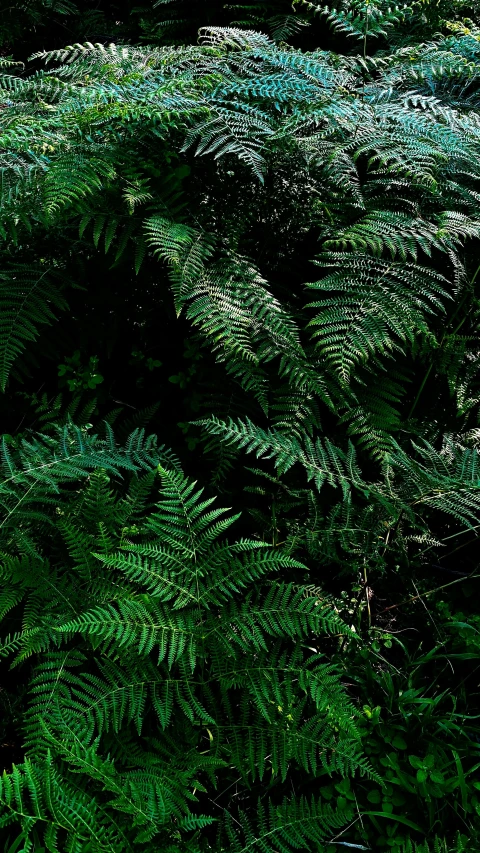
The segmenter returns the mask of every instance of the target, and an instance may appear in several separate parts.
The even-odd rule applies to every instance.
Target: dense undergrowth
[[[38,1],[1,9],[0,408],[3,432],[0,489],[0,761],[0,843],[5,851],[221,853],[392,849],[396,853],[476,853],[480,842],[480,635],[478,539],[480,524],[480,355],[478,286],[480,266],[480,38],[475,7],[447,0],[398,6],[355,0],[326,8],[301,0],[231,4],[166,0],[144,6]]]

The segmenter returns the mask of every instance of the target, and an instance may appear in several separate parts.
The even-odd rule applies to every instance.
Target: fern
[[[264,431],[248,421],[244,423],[223,423],[215,419],[202,423],[210,434],[221,435],[227,445],[232,444],[249,452],[255,452],[257,457],[273,458],[278,471],[282,474],[287,472],[295,463],[300,463],[305,469],[308,478],[314,480],[316,486],[319,490],[325,482],[334,486],[339,485],[347,491],[352,483],[362,484],[362,478],[356,461],[354,448],[350,447],[346,454],[328,441],[324,446],[319,439],[315,444],[306,437],[303,445],[295,438],[287,437],[276,431]]]
[[[228,5],[171,0],[111,21],[106,11],[92,36],[66,6],[74,44],[43,53],[30,32],[39,72],[1,61],[1,253],[0,380],[5,421],[0,489],[0,596],[3,722],[0,743],[5,770],[0,789],[0,826],[6,849],[167,852],[324,850],[345,845],[440,853],[468,846],[454,834],[467,826],[475,844],[475,741],[475,694],[466,698],[476,650],[467,616],[453,652],[443,647],[454,623],[453,602],[475,608],[475,546],[480,518],[478,443],[478,374],[479,34],[464,9],[447,3],[397,6],[351,0],[326,7],[283,0]],[[55,374],[74,337],[82,357],[100,353],[105,381],[94,394],[59,390]],[[184,475],[178,457],[142,431],[152,416],[200,481],[215,459],[218,479],[235,511],[218,508],[209,492]],[[72,307],[47,339],[69,287]],[[423,658],[401,669],[400,656],[420,647]],[[458,558],[465,572],[442,581]],[[256,468],[245,468],[243,452],[256,455]],[[34,3],[26,16],[34,24],[42,4]],[[127,333],[137,355],[125,350]]]
[[[335,831],[350,818],[350,812],[336,813],[330,808],[314,801],[310,802],[304,799],[299,802],[284,800],[282,804],[276,807],[271,807],[267,813],[263,805],[259,804],[255,825],[245,815],[241,815],[242,836],[236,829],[235,824],[230,817],[227,826],[228,837],[234,853],[242,853],[249,850],[263,849],[269,852],[279,849],[286,851],[297,849],[299,844],[305,846],[315,844],[319,850],[325,849],[322,842],[328,843],[330,837],[335,837]]]
[[[309,284],[310,289],[329,293],[324,298],[308,305],[316,310],[316,317],[310,322],[317,345],[344,383],[348,382],[352,372],[359,363],[366,363],[370,358],[400,350],[408,343],[412,344],[416,335],[428,335],[428,315],[445,309],[442,303],[448,296],[445,287],[446,281],[440,275],[422,267],[374,259],[357,251],[356,253],[338,253],[316,263],[327,268],[333,266],[334,272],[317,282]]]
[[[67,309],[67,304],[61,292],[64,283],[58,270],[17,264],[11,264],[2,274],[0,284],[0,308],[1,312],[0,335],[0,387],[4,392],[13,363],[17,360],[28,344],[35,341],[39,336],[38,326],[52,323],[55,318],[55,308],[57,312]]]
[[[38,556],[2,557],[2,611],[24,610],[17,634],[4,639],[1,652],[17,665],[29,657],[34,665],[29,708],[23,720],[27,754],[24,763],[4,776],[0,798],[9,808],[7,823],[18,823],[27,843],[40,831],[46,844],[82,843],[124,850],[174,837],[175,832],[207,827],[212,818],[192,811],[192,788],[207,791],[209,774],[234,766],[246,784],[265,773],[264,756],[268,755],[273,775],[285,781],[297,765],[309,773],[375,774],[360,752],[355,708],[346,695],[337,668],[300,644],[323,635],[354,637],[329,603],[302,585],[282,584],[284,570],[304,571],[303,564],[282,551],[254,540],[241,539],[231,543],[224,537],[238,518],[221,509],[173,465],[153,465],[155,445],[133,436],[123,449],[112,442],[88,437],[70,427],[64,431],[64,452],[39,482],[55,498],[52,516],[43,508],[49,528],[36,524]],[[31,453],[45,466],[50,452],[59,450],[53,439],[39,439],[8,458],[12,493],[36,486],[39,476],[29,465]],[[346,819],[344,814],[323,820],[317,809],[312,816],[310,832],[322,833]],[[16,508],[18,527],[32,522],[27,503]],[[169,737],[179,737],[178,721],[183,720],[183,746],[172,754]],[[212,739],[210,749],[202,750],[197,737],[206,727]],[[150,498],[154,476],[160,479],[160,498],[154,506]],[[40,554],[48,538],[53,559],[47,562]],[[119,471],[132,478],[128,486],[120,487]],[[102,471],[91,472],[92,464],[102,464]],[[131,749],[135,750],[135,769],[131,765]],[[76,490],[61,487],[76,481]]]
[[[70,424],[63,428],[58,428],[56,437],[41,435],[29,440],[24,439],[19,442],[17,447],[11,446],[3,436],[2,440],[1,453],[3,479],[0,485],[2,515],[0,526],[4,533],[10,535],[22,550],[35,548],[31,536],[36,524],[49,523],[54,515],[57,498],[61,491],[61,484],[74,481],[98,467],[102,467],[116,475],[123,471],[151,470],[163,458],[173,465],[178,464],[173,455],[168,452],[163,456],[163,448],[158,448],[154,437],[146,438],[142,430],[132,433],[124,448],[117,448],[111,429],[107,426],[107,438],[102,439]]]
[[[309,0],[295,0],[295,5],[304,9],[312,15],[322,15],[335,32],[344,33],[348,36],[359,39],[370,37],[378,37],[388,35],[389,30],[408,20],[412,15],[412,9],[405,4],[401,6],[390,6],[380,3],[365,5],[361,3],[354,3],[338,8],[327,6],[317,6]]]

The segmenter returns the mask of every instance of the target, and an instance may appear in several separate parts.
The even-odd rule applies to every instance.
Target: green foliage
[[[14,362],[24,350],[28,342],[36,341],[38,335],[38,326],[51,323],[55,318],[54,309],[65,310],[67,306],[61,292],[64,282],[57,271],[40,267],[35,268],[17,264],[12,264],[2,272],[0,287],[0,308],[1,312],[0,331],[0,386],[4,392]]]
[[[384,355],[398,349],[403,350],[403,344],[413,343],[416,337],[429,334],[427,315],[443,309],[441,298],[447,296],[440,276],[433,271],[411,264],[375,259],[360,253],[356,244],[354,252],[338,254],[321,262],[323,267],[333,267],[335,272],[308,286],[317,291],[326,292],[324,297],[308,306],[316,309],[316,317],[310,322],[317,345],[344,382],[348,382],[351,373],[359,362],[367,362],[377,355]],[[394,238],[401,238],[397,230]]]
[[[332,605],[311,593],[309,587],[282,583],[281,571],[304,567],[282,551],[243,538],[230,544],[224,536],[235,521],[175,468],[148,469],[155,452],[150,441],[140,450],[138,437],[133,435],[125,449],[111,449],[97,439],[86,440],[82,452],[63,454],[61,442],[48,447],[66,458],[49,475],[48,486],[57,485],[46,529],[36,524],[37,540],[31,535],[29,553],[15,552],[8,527],[1,526],[10,553],[2,556],[1,612],[20,627],[2,641],[1,655],[12,656],[17,669],[33,656],[30,705],[24,720],[26,759],[2,777],[0,800],[6,808],[3,825],[19,824],[26,850],[38,831],[47,849],[79,849],[86,843],[99,850],[156,849],[161,838],[167,844],[213,822],[198,812],[209,793],[236,773],[246,788],[268,775],[272,796],[296,765],[311,773],[371,772],[358,748],[357,713],[340,682],[336,668],[299,641],[311,635],[350,635]],[[305,839],[319,841],[349,816],[300,800],[276,805],[273,798],[269,821],[286,846],[292,842],[289,827],[301,823]],[[21,471],[11,461],[12,491],[17,492],[17,531],[31,526],[32,512],[22,498],[25,477],[43,486],[43,476],[26,468],[26,447]],[[250,817],[239,817],[248,848],[260,849]],[[139,472],[123,486],[114,482],[121,469]],[[254,822],[268,836],[263,804]],[[227,812],[224,832],[240,844]],[[155,478],[161,482],[159,500],[151,506]],[[103,468],[85,477],[94,455]],[[70,479],[76,479],[77,489],[59,490]],[[46,451],[38,443],[35,454],[46,461]]]
[[[479,641],[477,542],[480,527],[479,400],[479,36],[476,7],[456,0],[395,6],[354,0],[321,7],[306,0],[232,4],[165,0],[144,8],[117,3],[81,7],[40,1],[6,8],[1,26],[0,395],[2,426],[0,494],[0,843],[8,851],[232,853],[350,849],[421,853],[475,853],[480,842],[478,673]],[[221,492],[233,511],[218,508],[213,495]]]

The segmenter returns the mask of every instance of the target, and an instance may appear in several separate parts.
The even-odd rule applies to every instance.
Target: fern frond
[[[65,832],[69,844],[90,843],[110,853],[120,850],[128,850],[128,843],[123,834],[113,822],[108,822],[101,807],[95,802],[95,798],[79,790],[64,780],[55,768],[51,753],[47,752],[44,765],[41,767],[28,760],[18,767],[14,766],[10,773],[4,772],[0,780],[0,801],[8,811],[1,821],[3,826],[19,821],[24,839],[26,843],[38,824],[44,831],[44,842],[53,850],[57,849],[58,831]]]
[[[280,850],[284,853],[291,853],[301,846],[309,849],[314,845],[319,850],[323,850],[323,844],[350,819],[351,811],[336,812],[329,806],[313,800],[301,799],[299,800],[285,800],[278,806],[270,805],[268,810],[259,802],[255,823],[245,814],[239,812],[239,820],[234,822],[227,813],[226,831],[233,853],[256,853],[260,851],[267,853],[275,853]]]
[[[348,382],[352,372],[358,364],[396,350],[402,351],[406,343],[412,344],[416,334],[428,334],[429,327],[427,319],[429,315],[444,312],[444,303],[449,297],[444,278],[430,269],[410,264],[374,259],[365,254],[344,252],[330,255],[317,264],[336,270],[324,278],[307,286],[311,289],[329,294],[307,306],[316,309],[316,316],[309,324],[320,351],[328,360],[343,382]]]
[[[362,485],[362,478],[356,461],[354,448],[350,446],[346,454],[327,440],[323,444],[319,438],[314,442],[306,436],[302,444],[296,437],[289,437],[276,430],[264,430],[254,424],[249,420],[236,422],[231,419],[225,422],[215,418],[207,420],[198,422],[209,434],[218,435],[227,444],[243,449],[248,453],[255,453],[258,458],[274,459],[276,468],[280,474],[284,474],[298,462],[304,467],[308,479],[315,482],[316,488],[320,490],[325,483],[335,486],[339,486],[348,491],[351,484]]]
[[[0,389],[4,391],[13,364],[25,349],[28,343],[37,340],[39,333],[38,326],[52,323],[56,318],[56,312],[67,309],[67,304],[61,292],[64,284],[61,274],[58,270],[11,263],[0,275]]]

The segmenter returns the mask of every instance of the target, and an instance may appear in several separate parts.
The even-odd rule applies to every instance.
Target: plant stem
[[[403,601],[385,608],[380,612],[383,613],[412,602],[422,597],[424,597],[468,579],[480,578],[480,574],[474,574],[472,573],[466,576],[455,580],[434,588],[424,593],[409,597]]]
[[[412,406],[409,412],[407,419],[408,421],[412,416],[414,411],[422,394],[431,372],[433,368],[433,362],[431,362],[428,368],[420,387]],[[443,337],[440,345],[441,346],[443,342]]]
[[[369,7],[368,0],[367,0],[366,5],[366,17],[365,30],[363,44],[363,59],[366,60],[367,38],[368,33],[369,13]]]

